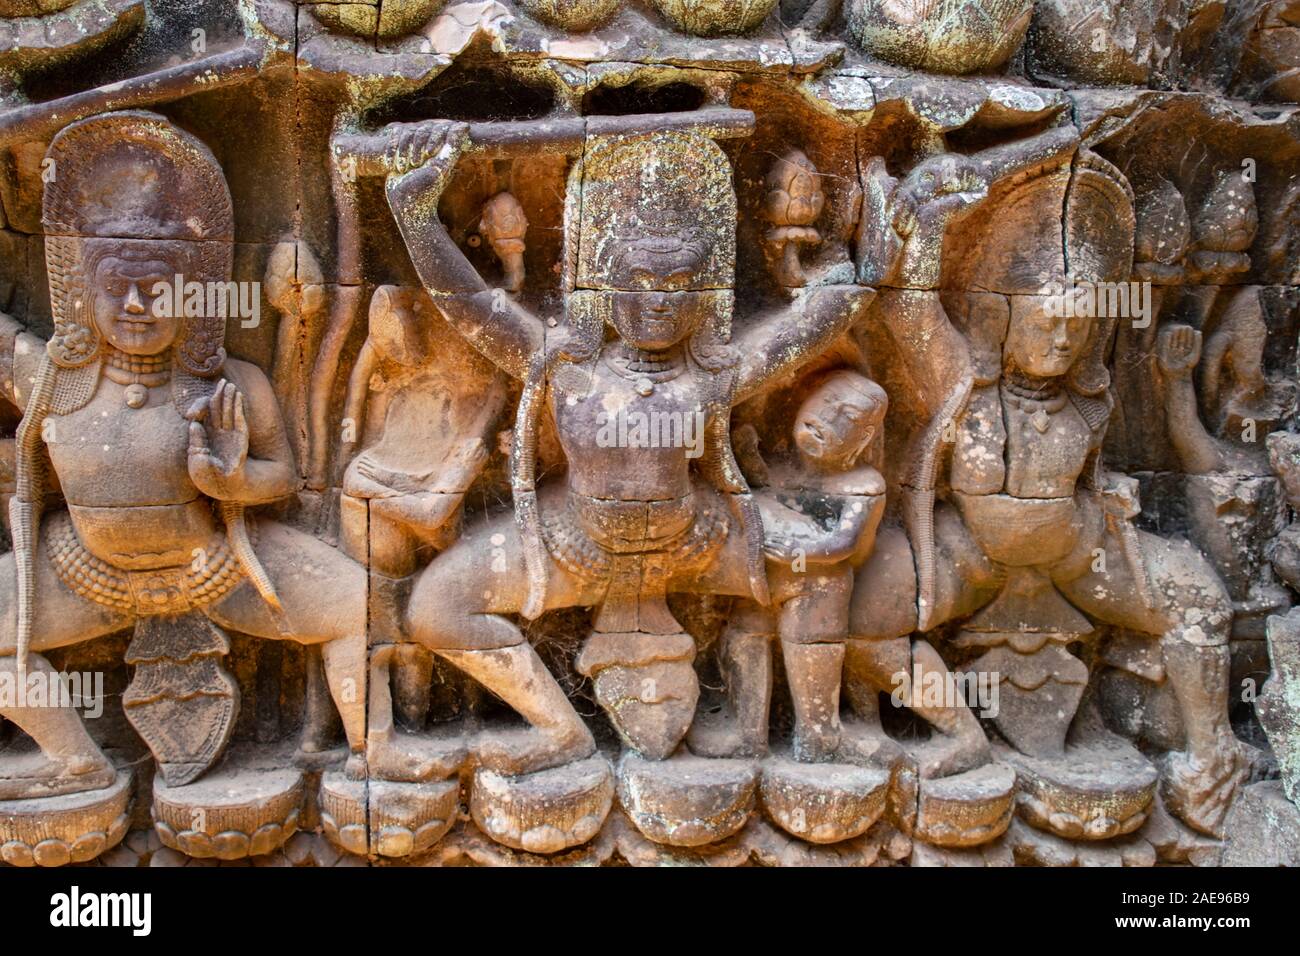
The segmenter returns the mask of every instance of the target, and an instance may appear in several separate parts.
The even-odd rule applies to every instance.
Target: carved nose
[[[142,299],[140,295],[138,285],[133,282],[129,288],[125,306],[126,311],[131,314],[144,314],[145,311]]]

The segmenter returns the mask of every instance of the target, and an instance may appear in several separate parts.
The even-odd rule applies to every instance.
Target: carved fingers
[[[905,180],[896,201],[895,227],[901,235],[908,236],[918,230],[945,225],[952,215],[981,201],[988,195],[989,178],[980,165],[968,157],[957,154],[944,154],[927,160],[916,167]]]
[[[240,473],[246,463],[249,444],[249,432],[243,395],[234,384],[222,378],[209,398],[195,400],[186,416],[190,419],[188,465],[191,477],[200,491],[214,498],[229,498],[227,481]]]
[[[1157,344],[1157,359],[1161,371],[1173,377],[1182,377],[1188,375],[1198,362],[1201,354],[1202,340],[1202,332],[1186,325],[1174,324],[1163,327],[1160,332]]]
[[[401,129],[394,138],[385,154],[386,165],[395,174],[399,175],[430,162],[449,169],[459,159],[469,141],[469,128],[467,123],[441,120],[412,124]]]

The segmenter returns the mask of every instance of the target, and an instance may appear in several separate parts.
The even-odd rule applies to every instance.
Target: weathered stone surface
[[[1038,0],[346,0],[0,0],[0,518],[13,546],[0,557],[0,858],[12,865],[1003,865],[1127,865],[1292,862],[1300,711],[1291,606],[1300,578],[1300,437],[1295,376],[1300,329],[1300,20],[1294,0]]]
[[[1300,866],[1300,812],[1293,801],[1288,800],[1277,781],[1268,781],[1247,787],[1228,820],[1221,860],[1223,866]]]

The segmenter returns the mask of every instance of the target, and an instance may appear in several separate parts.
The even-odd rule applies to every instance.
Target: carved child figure
[[[783,574],[773,576],[773,586],[798,574],[808,575],[823,593],[839,595],[846,606],[853,588],[853,572],[870,554],[886,500],[884,478],[867,459],[884,421],[888,400],[881,386],[853,370],[841,369],[823,375],[797,410],[792,435],[795,454],[766,465],[767,485],[755,494],[763,520],[765,550],[769,558],[782,566]],[[780,630],[773,611],[744,598],[736,600],[719,651],[732,712],[726,728],[697,724],[689,738],[693,751],[714,756],[758,756],[766,754],[771,683],[769,643]],[[846,634],[808,633],[789,626],[782,631],[781,647],[795,711],[794,757],[801,760],[820,761],[835,759],[840,747],[840,684]]]

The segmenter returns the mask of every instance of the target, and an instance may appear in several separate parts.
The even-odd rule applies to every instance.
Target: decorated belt
[[[587,536],[608,552],[633,554],[665,549],[686,532],[696,518],[697,503],[694,495],[656,501],[628,501],[594,498],[571,492],[568,498],[568,509]]]
[[[45,546],[52,565],[60,580],[75,593],[96,603],[139,616],[176,615],[210,605],[228,593],[243,580],[244,575],[223,534],[218,532],[206,550],[203,562],[173,568],[139,571],[124,570],[90,553],[81,542],[67,512],[59,511],[48,516],[44,523]]]
[[[725,506],[716,496],[693,496],[671,502],[685,501],[691,503],[690,521],[683,522],[683,529],[660,543],[648,538],[636,553],[661,556],[668,560],[676,572],[706,566],[721,545],[730,527]],[[569,497],[566,507],[543,513],[543,537],[550,553],[563,568],[580,577],[591,580],[605,580],[612,572],[615,558],[629,551],[624,547],[614,549],[593,538],[586,529],[589,521],[582,521],[575,511],[574,495]]]

